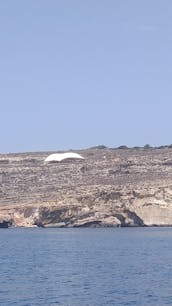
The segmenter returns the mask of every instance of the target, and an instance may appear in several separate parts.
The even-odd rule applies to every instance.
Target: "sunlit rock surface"
[[[125,226],[172,226],[172,149],[168,148],[158,149],[121,149],[95,148],[93,149],[80,150],[76,151],[86,159],[82,160],[65,161],[58,163],[45,163],[44,161],[47,156],[53,152],[44,152],[13,154],[0,154],[0,227],[13,227],[18,226],[31,227],[35,226],[48,227],[75,227],[90,226],[94,227]]]

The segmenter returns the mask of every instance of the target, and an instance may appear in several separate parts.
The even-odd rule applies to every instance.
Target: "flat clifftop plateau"
[[[45,163],[44,160],[49,154],[55,152],[43,152],[11,154],[0,154],[0,227],[12,227],[19,226],[30,227],[34,226],[51,227],[111,226],[172,226],[172,148],[154,149],[147,148],[143,149],[124,149],[94,148],[74,151],[84,156],[85,160],[72,160],[53,163]]]

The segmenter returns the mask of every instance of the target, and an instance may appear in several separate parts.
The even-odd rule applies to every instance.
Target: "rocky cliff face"
[[[105,226],[172,226],[172,149],[168,148],[160,149],[119,149],[97,148],[77,151],[80,154],[85,157],[85,160],[63,162],[57,163],[44,163],[44,159],[52,152],[44,152],[0,155],[0,227],[20,226],[31,227],[29,226],[56,227]]]

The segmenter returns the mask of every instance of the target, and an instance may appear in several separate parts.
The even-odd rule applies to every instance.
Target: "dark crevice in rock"
[[[74,227],[101,227],[102,226],[102,222],[100,221],[89,221],[91,222],[87,222],[83,224],[79,225],[74,225]]]
[[[132,220],[133,220],[134,224],[134,225],[139,226],[145,226],[145,225],[142,219],[134,212],[128,210],[124,210],[124,213],[126,213],[128,217]]]
[[[36,222],[38,221],[34,222],[33,226],[34,225],[36,225],[38,227],[44,228],[44,225],[40,222]]]
[[[115,217],[121,222],[121,226],[123,224],[125,224],[125,218],[122,214],[116,213],[115,212],[114,217]]]
[[[2,221],[0,224],[0,228],[9,228],[12,224],[12,222],[10,221]]]

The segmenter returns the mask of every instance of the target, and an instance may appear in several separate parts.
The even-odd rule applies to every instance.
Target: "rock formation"
[[[47,164],[44,161],[49,154],[55,152],[44,152],[13,154],[0,154],[0,227],[14,227],[18,226],[31,227],[35,226],[48,227],[71,227],[92,226],[96,227],[107,226],[172,226],[172,149],[167,147],[159,149],[155,148],[141,148],[129,149],[125,148],[117,149],[111,149],[103,147],[76,151],[85,158],[84,160],[68,161]]]

